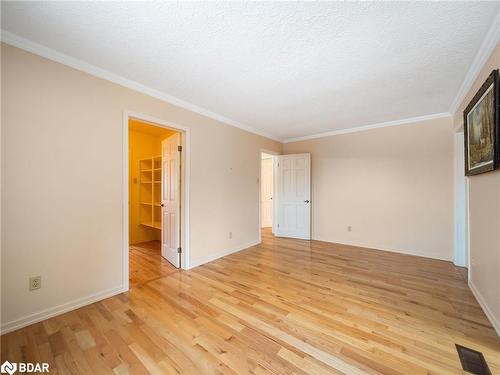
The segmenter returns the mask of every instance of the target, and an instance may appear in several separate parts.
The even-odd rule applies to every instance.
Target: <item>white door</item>
[[[262,159],[261,164],[261,227],[272,227],[273,203],[272,199],[273,191],[273,161],[272,156],[266,159]]]
[[[179,244],[179,213],[180,209],[179,190],[180,192],[179,181],[180,153],[178,149],[180,145],[180,134],[175,134],[162,141],[162,197],[161,201],[162,211],[162,234],[161,255],[176,267],[180,268],[180,253],[178,252]]]
[[[301,154],[283,155],[277,156],[276,191],[277,216],[276,231],[276,236],[306,239],[310,239],[310,154]]]

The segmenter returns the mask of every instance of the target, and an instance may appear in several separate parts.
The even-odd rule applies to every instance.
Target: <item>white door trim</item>
[[[468,283],[471,283],[471,254],[470,231],[470,181],[468,177],[466,179],[466,235],[467,257],[467,269]]]
[[[182,141],[183,149],[181,159],[184,165],[183,185],[181,187],[181,209],[183,229],[180,241],[182,249],[181,262],[181,269],[190,269],[190,228],[189,224],[190,212],[189,200],[190,184],[190,128],[173,122],[157,118],[144,114],[124,109],[123,114],[123,139],[122,152],[123,168],[122,172],[123,176],[122,181],[123,190],[122,197],[123,220],[122,225],[123,229],[122,276],[122,283],[124,291],[129,290],[129,212],[128,201],[129,197],[128,164],[128,122],[130,118],[135,119],[150,123],[153,125],[181,132],[183,134]]]
[[[468,233],[469,229],[468,220],[468,180],[465,176],[464,145],[464,138],[463,132],[459,132],[454,135],[455,166],[454,171],[454,252],[453,261],[456,266],[465,267],[469,266],[469,259]]]
[[[258,198],[258,226],[257,230],[258,236],[258,242],[260,243],[262,242],[261,233],[261,191],[262,161],[261,163],[262,157],[262,153],[273,155],[273,220],[272,232],[275,233],[275,222],[274,218],[276,217],[275,194],[275,183],[276,179],[275,158],[274,156],[280,155],[279,152],[269,150],[261,148],[258,155],[259,161],[259,173],[258,180],[259,178],[258,191],[259,189]]]

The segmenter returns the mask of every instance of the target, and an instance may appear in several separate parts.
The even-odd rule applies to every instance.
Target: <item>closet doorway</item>
[[[128,184],[128,256],[129,282],[133,285],[141,284],[165,276],[183,266],[181,261],[182,243],[183,236],[181,219],[182,213],[182,177],[185,172],[183,166],[183,154],[184,132],[138,118],[127,117]]]

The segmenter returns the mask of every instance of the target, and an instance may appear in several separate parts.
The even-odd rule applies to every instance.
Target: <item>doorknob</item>
[[[162,207],[166,206],[162,203],[161,202],[161,207]]]
[[[309,203],[309,200],[305,200],[304,203]]]

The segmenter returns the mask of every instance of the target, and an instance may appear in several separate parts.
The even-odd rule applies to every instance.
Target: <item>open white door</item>
[[[277,156],[276,191],[277,216],[276,233],[277,236],[305,239],[310,239],[310,154],[299,154],[283,155]]]
[[[178,268],[180,267],[180,253],[178,252],[179,244],[179,213],[180,209],[179,204],[179,195],[180,189],[179,185],[180,169],[180,154],[179,150],[180,142],[180,134],[177,133],[162,141],[162,199],[161,203],[162,209],[162,214],[161,255],[165,258],[173,265]]]

